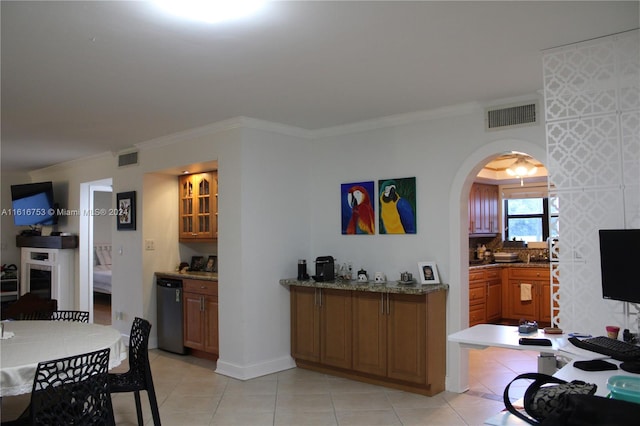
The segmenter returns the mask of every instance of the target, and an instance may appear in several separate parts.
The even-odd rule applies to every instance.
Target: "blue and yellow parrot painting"
[[[399,195],[398,183],[394,180],[386,180],[379,183],[380,217],[379,225],[381,234],[416,234],[416,229],[415,210],[413,204]],[[413,187],[415,190],[415,178],[408,178],[413,180]]]
[[[343,219],[347,219],[346,228],[343,221],[343,234],[375,234],[375,217],[374,210],[368,190],[362,185],[358,184],[354,184],[347,187],[346,196],[345,200],[346,204],[344,208]],[[371,185],[373,190],[373,181]]]

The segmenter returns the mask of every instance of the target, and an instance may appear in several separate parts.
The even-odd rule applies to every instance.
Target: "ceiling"
[[[471,102],[485,102],[531,94],[542,89],[541,52],[546,49],[640,27],[638,2],[547,2],[419,2],[303,1],[271,2],[254,18],[218,25],[181,21],[162,14],[147,2],[103,1],[1,1],[1,171],[31,170],[108,151],[117,152],[138,143],[242,115],[312,130],[388,116]]]

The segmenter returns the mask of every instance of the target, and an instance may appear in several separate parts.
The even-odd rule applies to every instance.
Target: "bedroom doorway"
[[[112,324],[111,299],[111,249],[112,233],[115,229],[113,216],[107,213],[114,207],[112,188],[112,178],[95,181],[81,183],[79,206],[81,211],[93,213],[80,215],[79,250],[79,271],[78,308],[90,313],[90,322],[108,325]]]
[[[109,215],[96,214],[93,218],[93,269],[92,280],[93,296],[93,312],[94,324],[111,325],[111,246],[112,217]],[[92,192],[93,196],[93,211],[100,212],[108,212],[110,208],[114,205],[111,188],[98,187]]]

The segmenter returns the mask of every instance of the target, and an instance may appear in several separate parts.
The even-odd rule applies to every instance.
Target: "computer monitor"
[[[640,303],[640,276],[637,264],[640,259],[640,229],[610,229],[608,230],[599,230],[602,286],[602,298],[634,303]]]

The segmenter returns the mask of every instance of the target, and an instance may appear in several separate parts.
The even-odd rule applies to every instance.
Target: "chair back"
[[[78,322],[89,323],[89,311],[59,310],[52,313],[50,319],[54,321],[61,321]]]
[[[31,397],[30,414],[32,425],[68,425],[72,424],[111,425],[115,424],[108,380],[109,348],[98,351],[39,363],[37,367]]]
[[[142,318],[136,317],[133,322],[131,332],[129,346],[129,359],[130,373],[136,382],[143,386],[147,383],[147,379],[150,374],[150,367],[148,355],[148,345],[151,328],[150,322]]]
[[[6,309],[2,309],[2,319],[27,320],[35,320],[50,319],[53,312],[57,310],[57,299],[44,299],[33,293],[24,293],[17,301],[6,307]]]

